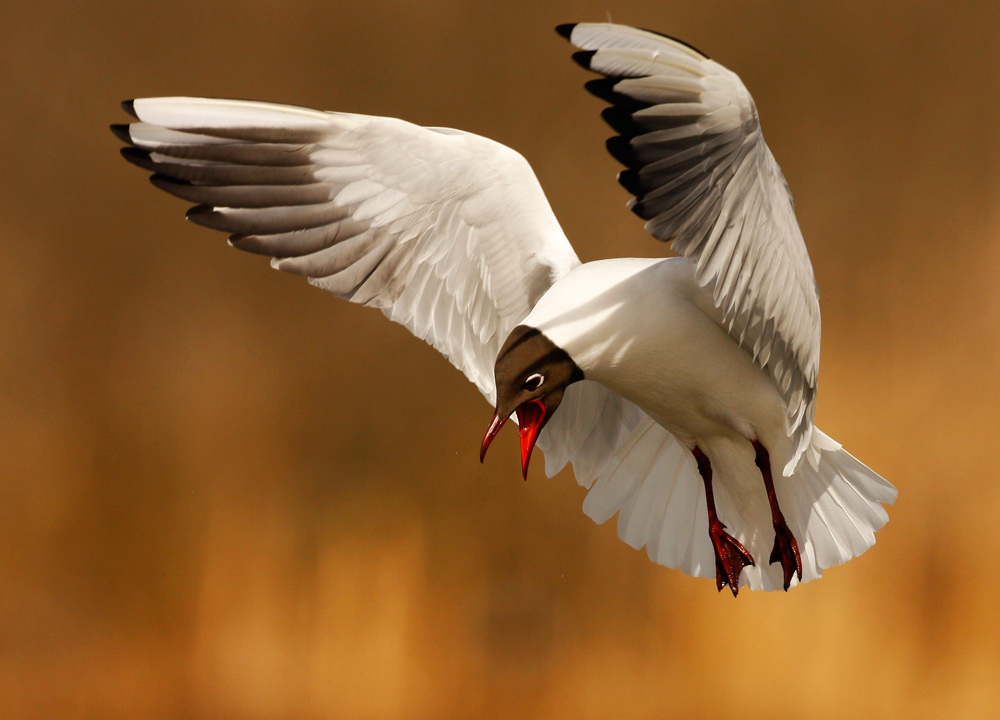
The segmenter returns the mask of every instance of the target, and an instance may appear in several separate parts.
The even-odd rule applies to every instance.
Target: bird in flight
[[[615,132],[606,147],[624,167],[617,179],[635,197],[627,204],[654,238],[671,244],[678,257],[655,259],[615,258],[581,264],[525,158],[506,146],[464,131],[413,125],[403,120],[244,101],[177,97],[136,99],[122,104],[139,122],[112,126],[127,160],[153,173],[152,184],[193,204],[186,219],[229,234],[232,247],[272,257],[271,264],[347,300],[377,308],[443,353],[496,408],[481,447],[481,460],[505,421],[516,415],[525,478],[534,445],[542,448],[549,477],[571,463],[578,482],[588,489],[583,511],[600,524],[617,514],[619,537],[657,563],[716,581],[717,588],[788,589],[868,550],[897,491],[813,425],[820,345],[818,290],[786,182],[762,136],[755,104],[739,77],[687,44],[657,33],[613,24],[573,24],[556,30],[580,50],[572,58],[600,76],[585,87],[610,105],[601,114]]]

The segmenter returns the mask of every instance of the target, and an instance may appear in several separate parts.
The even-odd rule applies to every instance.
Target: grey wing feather
[[[530,167],[520,155],[497,143],[460,131],[423,128],[395,119],[325,112],[264,103],[193,98],[152,98],[132,101],[127,107],[140,122],[111,129],[131,146],[122,149],[127,160],[154,173],[153,185],[195,204],[186,217],[203,226],[231,233],[230,243],[241,250],[273,256],[273,267],[308,277],[309,282],[349,300],[377,307],[439,350],[493,401],[493,362],[503,340],[553,282],[579,262],[554,217]]]
[[[695,264],[698,283],[713,287],[718,322],[772,375],[787,403],[786,429],[797,450],[788,471],[808,445],[812,430],[819,360],[820,316],[816,283],[785,179],[762,137],[756,108],[748,91],[736,75],[689,46],[666,36],[633,28],[606,24],[582,24],[559,30],[584,51],[573,56],[581,65],[606,77],[586,84],[592,93],[613,104],[602,115],[618,135],[608,141],[608,150],[627,167],[619,174],[619,182],[636,197],[627,205],[646,222],[646,230]]]

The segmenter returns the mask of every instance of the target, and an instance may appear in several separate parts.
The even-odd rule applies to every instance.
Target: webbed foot
[[[744,567],[755,565],[754,559],[744,546],[727,532],[724,525],[720,520],[710,522],[709,533],[715,551],[717,588],[720,592],[728,584],[735,598],[738,594],[739,586],[739,578]]]
[[[784,591],[788,591],[793,576],[796,576],[801,583],[803,572],[801,558],[795,537],[783,520],[774,523],[775,537],[774,545],[769,560],[771,564],[780,562],[783,570]]]

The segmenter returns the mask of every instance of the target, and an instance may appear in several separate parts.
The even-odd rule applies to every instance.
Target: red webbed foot
[[[709,534],[713,544],[716,560],[716,568],[717,588],[720,592],[728,584],[735,598],[738,594],[739,586],[739,578],[744,567],[755,565],[753,557],[740,542],[725,531],[725,525],[720,521],[716,520],[710,523]]]
[[[796,576],[801,583],[803,572],[801,558],[795,537],[783,520],[774,523],[775,537],[774,545],[769,560],[771,564],[781,562],[783,572],[784,590],[788,592],[793,576]]]

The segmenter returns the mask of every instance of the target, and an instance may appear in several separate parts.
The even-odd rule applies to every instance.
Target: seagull
[[[653,259],[617,258],[581,263],[558,222],[529,164],[519,153],[490,139],[454,129],[416,126],[403,120],[248,101],[177,97],[135,99],[121,104],[138,122],[112,126],[127,160],[149,171],[153,185],[194,205],[185,217],[199,225],[229,233],[230,246],[271,257],[271,265],[349,301],[377,308],[438,350],[474,384],[496,410],[481,445],[481,461],[506,420],[517,417],[524,479],[535,444],[543,450],[548,477],[572,463],[576,480],[588,490],[582,509],[599,524],[617,515],[619,537],[657,563],[715,581],[718,589],[786,590],[870,549],[896,495],[896,489],[813,425],[821,338],[818,290],[786,180],[762,137],[755,103],[738,76],[686,43],[658,33],[615,24],[568,24],[556,28],[577,49],[573,60],[599,76],[584,87],[609,105],[601,115],[614,131],[607,150],[624,166],[617,181],[634,196],[627,205],[655,239],[669,243],[676,257]]]

